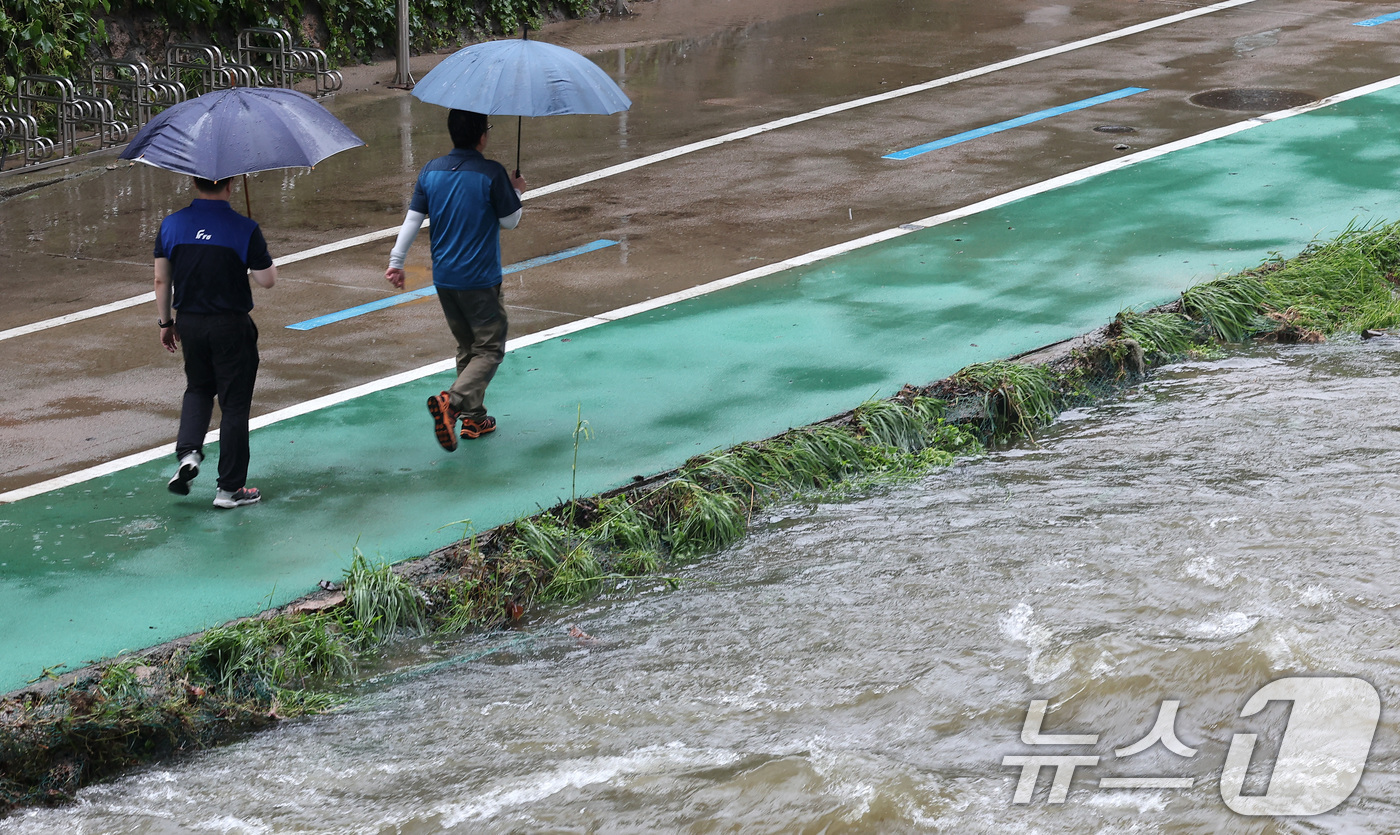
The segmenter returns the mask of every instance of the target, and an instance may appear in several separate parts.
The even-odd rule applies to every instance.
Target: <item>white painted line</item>
[[[947,223],[1036,195],[1260,126],[1400,85],[1400,75],[1291,109],[1263,115],[1072,172],[937,215],[667,295],[510,340],[505,350],[512,351],[751,281]],[[251,419],[250,428],[259,428],[454,368],[455,360],[447,359]],[[13,502],[110,474],[174,453],[172,444],[133,454],[113,461],[0,494],[0,504]],[[206,436],[207,444],[217,439],[217,430]]]
[[[823,117],[923,92],[1069,52],[1108,42],[1216,12],[1254,3],[1259,0],[1228,0],[1222,2],[1139,24],[960,73],[784,118],[675,148],[564,180],[522,193],[522,200],[529,200],[614,176],[675,158]],[[0,341],[94,317],[154,300],[153,293],[0,332]],[[400,226],[368,233],[277,258],[276,263],[282,266],[365,244],[396,237]]]
[[[8,329],[0,332],[0,341],[13,338],[75,322],[146,303],[153,303],[155,298],[153,291],[145,294],[30,324]]]

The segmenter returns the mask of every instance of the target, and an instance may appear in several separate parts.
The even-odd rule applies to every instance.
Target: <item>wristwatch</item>
[[[173,318],[169,321],[161,321],[158,316],[158,324],[159,328],[163,329],[174,326],[175,322]]]

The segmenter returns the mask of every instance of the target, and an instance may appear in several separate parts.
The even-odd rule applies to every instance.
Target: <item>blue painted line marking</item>
[[[505,276],[538,266],[563,260],[592,252],[616,245],[618,242],[605,239],[601,239],[591,243],[555,253],[541,256],[504,267],[502,271]]]
[[[1012,119],[962,133],[904,150],[885,155],[884,159],[904,160],[936,150],[1066,113],[1075,111],[1145,92],[1148,88],[1128,87],[1119,90],[1068,104],[1036,112]]]
[[[1393,13],[1362,21],[1352,24],[1359,26],[1376,26],[1388,22],[1400,19],[1400,12]]]
[[[290,329],[305,331],[436,294],[436,286],[430,286],[388,297],[286,326]],[[574,257],[617,245],[617,241],[601,239],[585,245],[530,259],[503,267],[503,275],[513,274],[524,270]]]

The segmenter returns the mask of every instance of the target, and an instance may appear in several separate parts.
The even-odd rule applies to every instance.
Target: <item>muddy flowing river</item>
[[[1381,339],[1259,351],[1171,368],[1121,398],[1067,414],[1038,439],[909,483],[843,501],[771,510],[744,544],[681,569],[682,587],[639,586],[570,609],[535,612],[520,629],[422,648],[417,671],[371,685],[338,714],[293,722],[251,739],[87,789],[75,806],[22,813],[0,823],[6,832],[843,832],[1373,832],[1395,826],[1397,662],[1396,558],[1400,340]],[[1239,816],[1221,800],[1221,772],[1233,734],[1259,734],[1243,794],[1262,795],[1287,717],[1286,701],[1241,719],[1247,697],[1276,678],[1354,676],[1376,686],[1384,708],[1359,788],[1334,813],[1293,820]],[[1002,759],[1042,754],[1098,756],[1097,764],[1076,770],[1062,803],[1051,803],[1048,768],[1028,803],[1014,803],[1021,767]],[[1041,734],[1099,735],[1096,744],[1031,747],[1020,734],[1033,699],[1050,701]],[[1166,701],[1179,703],[1170,742],[1116,756],[1149,735]],[[1190,781],[1190,788],[1105,788],[1100,779],[1125,777]]]

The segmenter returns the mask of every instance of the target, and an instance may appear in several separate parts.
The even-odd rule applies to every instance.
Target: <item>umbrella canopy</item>
[[[471,45],[453,54],[428,73],[413,89],[413,95],[425,102],[451,108],[493,115],[540,116],[572,114],[613,114],[630,108],[631,101],[601,68],[572,50],[546,43],[521,39],[493,41]]]
[[[283,88],[236,88],[206,93],[168,108],[145,125],[119,157],[139,161],[167,170],[213,180],[280,168],[312,167],[328,156],[365,143],[331,113],[306,94]]]

